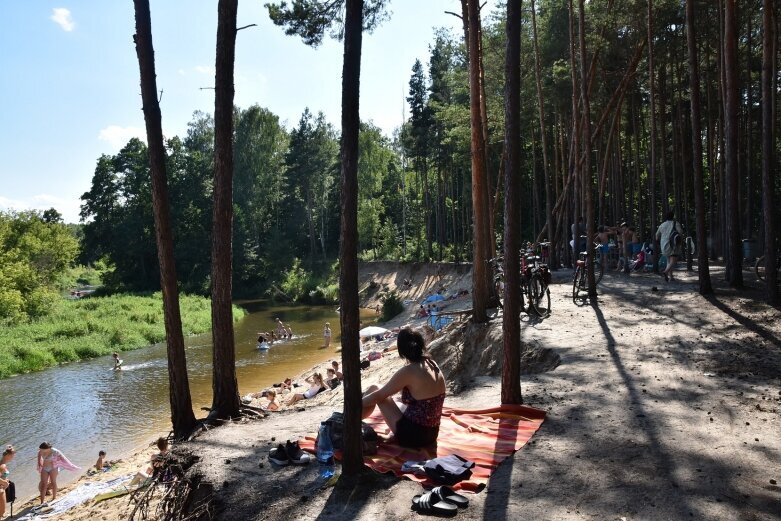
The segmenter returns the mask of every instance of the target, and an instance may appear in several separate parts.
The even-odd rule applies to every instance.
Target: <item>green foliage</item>
[[[343,31],[344,0],[292,0],[291,5],[284,1],[264,4],[268,11],[271,19],[275,25],[284,27],[286,35],[295,35],[301,37],[306,45],[316,47],[320,45],[327,32],[334,38],[341,40]],[[370,32],[387,17],[385,6],[388,0],[364,0],[363,14],[364,26],[364,31]]]
[[[284,273],[284,277],[279,286],[287,296],[294,300],[299,300],[303,296],[308,293],[308,286],[311,281],[311,274],[302,268],[300,260],[296,258],[293,262],[291,267]]]
[[[91,297],[79,300],[56,299],[49,302],[51,310],[45,317],[0,328],[0,378],[74,361],[142,347],[165,340],[162,301],[160,293],[149,296],[119,295],[104,297]],[[185,336],[208,332],[211,327],[211,314],[210,301],[204,297],[181,295],[180,300],[183,330]],[[233,312],[236,321],[246,313],[234,305]]]
[[[12,324],[34,317],[42,316],[50,310],[56,297],[55,288],[58,280],[74,260],[77,252],[78,243],[68,229],[53,212],[47,211],[46,216],[37,212],[28,212],[8,213],[0,212],[0,324]]]
[[[386,291],[379,297],[383,305],[381,319],[384,322],[388,321],[395,317],[399,314],[404,311],[404,307],[403,302],[399,294],[395,291]]]

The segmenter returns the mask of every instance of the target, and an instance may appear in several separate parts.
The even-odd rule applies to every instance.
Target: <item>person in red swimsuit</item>
[[[440,368],[428,355],[424,355],[425,341],[421,334],[405,327],[399,333],[397,341],[399,355],[408,362],[381,388],[374,385],[367,388],[363,396],[363,418],[368,417],[377,405],[400,446],[415,448],[435,444],[438,435],[442,408],[446,392],[446,384]],[[401,391],[401,407],[391,397]]]

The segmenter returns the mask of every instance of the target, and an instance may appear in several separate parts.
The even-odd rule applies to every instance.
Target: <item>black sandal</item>
[[[421,495],[417,495],[413,497],[413,509],[422,514],[436,514],[446,516],[452,516],[456,514],[459,508],[454,504],[443,500],[444,499],[432,490]]]
[[[444,501],[455,505],[460,508],[466,508],[469,504],[469,500],[464,496],[455,492],[454,490],[447,486],[439,486],[432,489],[432,492],[436,494]]]

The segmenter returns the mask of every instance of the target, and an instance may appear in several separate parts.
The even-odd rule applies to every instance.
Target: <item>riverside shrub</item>
[[[399,314],[404,311],[404,306],[400,296],[396,291],[390,291],[382,294],[380,298],[381,302],[383,303],[381,320],[385,322],[390,320]]]

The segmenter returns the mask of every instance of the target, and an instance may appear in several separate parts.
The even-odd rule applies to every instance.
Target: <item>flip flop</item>
[[[454,504],[460,508],[466,508],[469,504],[468,498],[455,492],[454,490],[447,486],[439,486],[432,489],[432,493],[436,494],[444,501]]]
[[[442,500],[440,496],[432,491],[428,491],[422,495],[417,495],[413,497],[413,509],[422,514],[435,514],[447,516],[451,516],[456,514],[458,510],[457,506]]]

